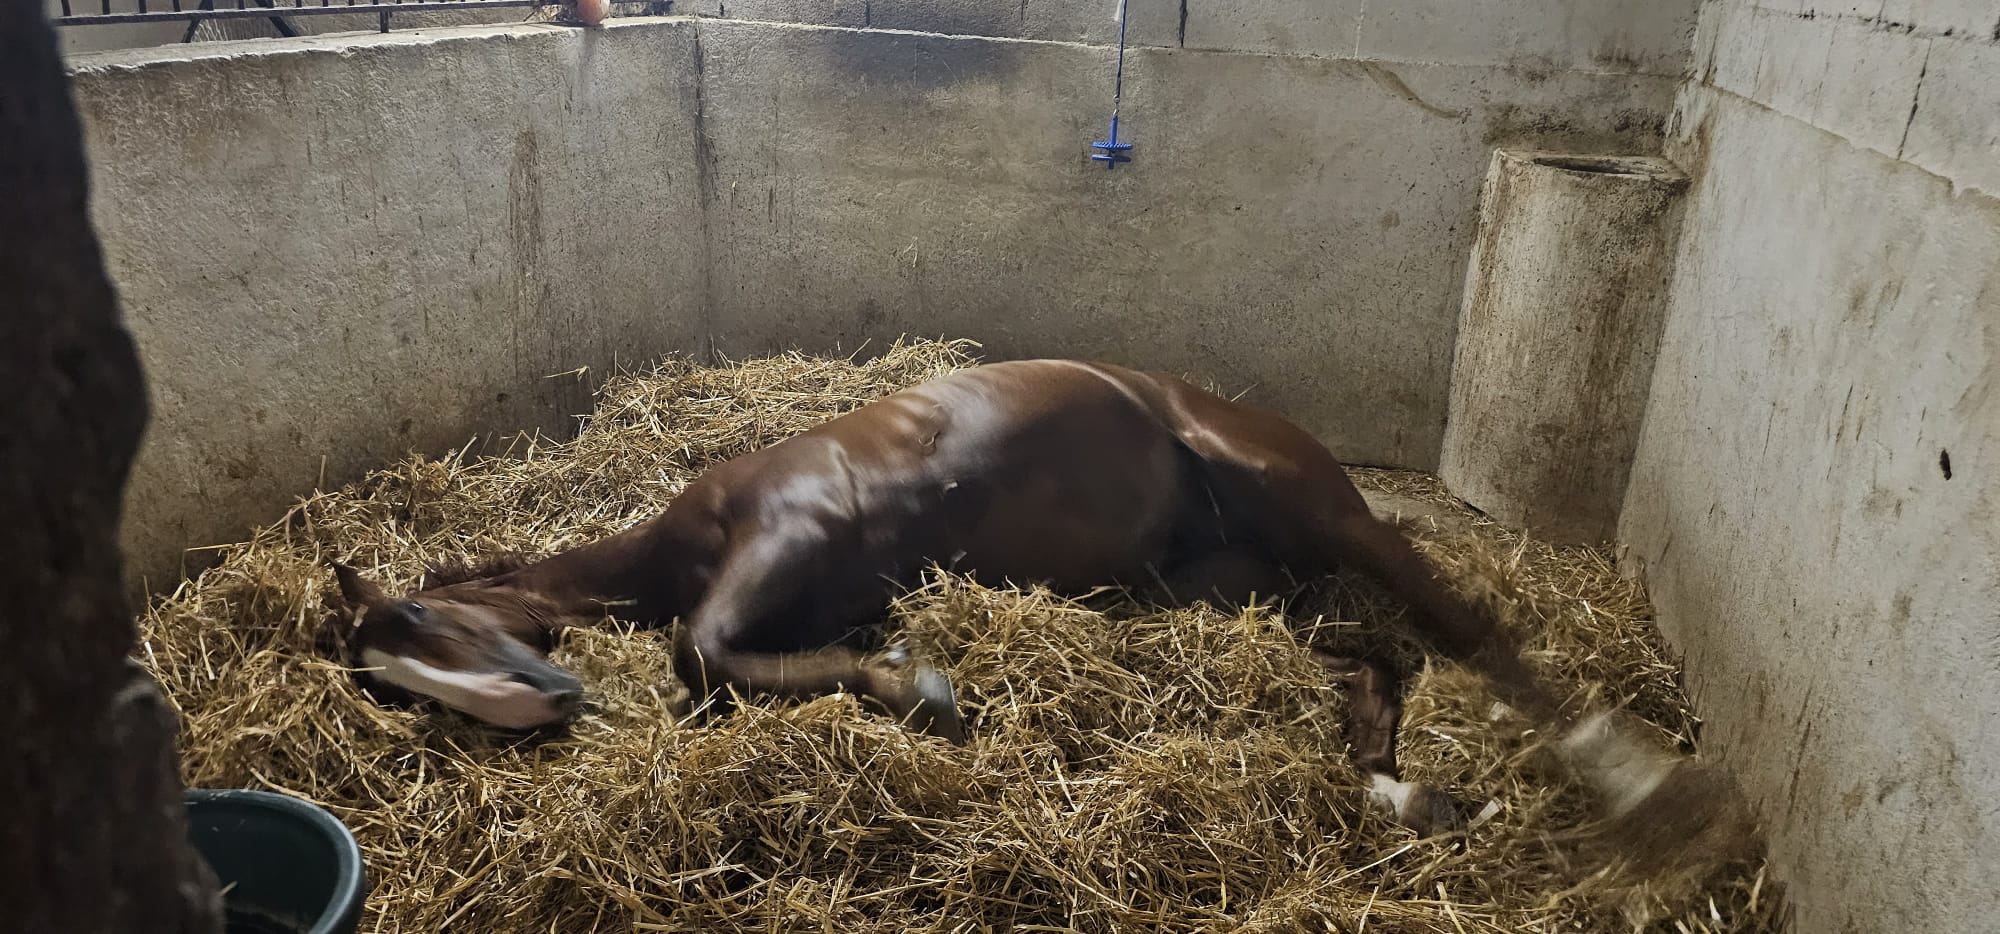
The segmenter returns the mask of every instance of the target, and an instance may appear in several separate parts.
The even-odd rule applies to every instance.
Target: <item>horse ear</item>
[[[426,563],[424,572],[418,586],[418,592],[429,591],[446,585],[445,572],[435,564]]]
[[[356,570],[340,562],[334,562],[332,566],[339,584],[343,597],[352,605],[358,607],[371,607],[387,601],[387,597],[381,589],[374,584],[362,578]]]

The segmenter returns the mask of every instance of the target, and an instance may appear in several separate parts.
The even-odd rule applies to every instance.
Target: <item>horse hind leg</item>
[[[1351,566],[1384,587],[1414,611],[1410,630],[1435,652],[1483,672],[1503,700],[1541,719],[1561,718],[1560,706],[1520,659],[1519,650],[1494,617],[1457,592],[1447,577],[1418,551],[1413,540],[1396,525],[1375,515],[1332,456],[1307,436],[1267,428],[1263,434],[1210,432],[1203,464],[1211,487],[1237,524],[1252,530],[1282,566],[1304,576],[1326,573],[1342,565]]]
[[[1331,452],[1302,429],[1272,413],[1220,399],[1178,382],[1161,382],[1167,396],[1163,403],[1178,438],[1193,455],[1224,527],[1249,534],[1272,552],[1278,563],[1301,575],[1321,575],[1344,563],[1354,565],[1412,605],[1421,618],[1416,627],[1431,645],[1453,658],[1466,659],[1501,635],[1490,619],[1458,596],[1397,527],[1376,517]]]
[[[1509,636],[1489,617],[1458,596],[1397,528],[1370,517],[1348,520],[1334,540],[1342,555],[1410,602],[1423,618],[1419,626],[1444,653],[1481,670],[1502,702],[1525,715],[1545,733],[1558,738],[1554,750],[1570,772],[1595,793],[1603,816],[1647,858],[1664,857],[1688,842],[1722,839],[1742,826],[1744,805],[1725,779],[1708,766],[1664,747],[1632,718],[1607,711],[1586,716],[1566,703],[1532,672]]]
[[[1346,733],[1355,766],[1369,779],[1369,804],[1397,822],[1425,836],[1455,831],[1466,825],[1462,810],[1451,797],[1422,783],[1401,781],[1395,750],[1402,714],[1400,680],[1388,665],[1378,660],[1340,656],[1312,647],[1311,657],[1342,684],[1350,705]],[[1289,578],[1273,558],[1254,546],[1218,544],[1172,566],[1154,585],[1167,593],[1167,603],[1182,605],[1199,600],[1234,611],[1248,605],[1253,598],[1277,595],[1289,586]]]
[[[1355,767],[1369,779],[1369,803],[1390,818],[1424,836],[1462,830],[1466,822],[1462,807],[1451,797],[1423,783],[1401,781],[1396,756],[1396,746],[1402,714],[1400,680],[1387,665],[1377,660],[1336,656],[1314,648],[1312,657],[1343,685],[1349,702],[1347,736]]]
[[[1183,443],[1196,454],[1222,510],[1258,532],[1284,565],[1302,575],[1322,573],[1341,563],[1352,565],[1390,590],[1415,611],[1412,630],[1435,650],[1482,673],[1500,699],[1552,733],[1567,736],[1559,752],[1601,796],[1611,816],[1635,823],[1654,813],[1655,802],[1692,802],[1722,783],[1691,762],[1656,749],[1612,718],[1595,718],[1578,724],[1578,714],[1532,671],[1514,641],[1493,616],[1459,594],[1441,572],[1422,556],[1400,528],[1375,516],[1331,453],[1302,430],[1269,413],[1230,403],[1177,383],[1164,380],[1165,406]]]
[[[1188,606],[1200,600],[1225,611],[1239,611],[1258,599],[1273,597],[1290,590],[1290,581],[1282,569],[1266,555],[1249,548],[1219,546],[1173,563],[1155,578],[1148,594],[1155,602],[1172,606]]]
[[[1500,699],[1540,722],[1566,727],[1573,717],[1551,690],[1528,667],[1512,637],[1502,629],[1492,614],[1480,609],[1458,593],[1444,575],[1418,552],[1413,542],[1398,527],[1365,511],[1328,521],[1321,540],[1336,559],[1352,565],[1399,597],[1416,612],[1415,633],[1443,656],[1465,664],[1482,673]]]

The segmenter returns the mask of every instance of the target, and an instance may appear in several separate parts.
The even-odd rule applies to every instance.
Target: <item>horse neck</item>
[[[494,579],[491,585],[510,589],[550,607],[556,615],[571,621],[596,621],[607,613],[640,626],[664,625],[689,611],[698,595],[696,582],[710,559],[691,544],[696,539],[681,532],[688,512],[670,507],[666,513],[619,533],[560,553]]]

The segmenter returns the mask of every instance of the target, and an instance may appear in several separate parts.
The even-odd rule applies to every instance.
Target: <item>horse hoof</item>
[[[925,732],[945,738],[957,746],[967,744],[968,736],[956,700],[955,687],[948,674],[925,665],[916,672],[913,679],[919,701],[915,714],[922,719]]]
[[[1421,786],[1422,790],[1414,804],[1414,815],[1405,822],[1420,834],[1426,836],[1455,833],[1465,830],[1468,823],[1465,810],[1453,796],[1426,786]]]
[[[1372,776],[1367,798],[1374,809],[1424,837],[1456,832],[1466,828],[1467,822],[1463,808],[1450,796],[1419,782],[1402,782],[1377,773]]]
[[[1609,817],[1602,828],[1603,836],[1620,847],[1635,867],[1642,869],[1670,864],[1688,854],[1700,854],[1714,861],[1746,855],[1755,847],[1755,817],[1730,781],[1723,774],[1691,758],[1679,762],[1644,797],[1634,800]]]
[[[1585,720],[1557,743],[1558,754],[1599,796],[1605,816],[1615,819],[1622,818],[1650,797],[1677,770],[1681,757],[1646,741],[1634,730],[1619,723],[1611,712],[1602,712]]]

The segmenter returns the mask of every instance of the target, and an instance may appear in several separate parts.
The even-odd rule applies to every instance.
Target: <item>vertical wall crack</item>
[[[714,153],[706,118],[706,75],[703,25],[698,20],[694,24],[693,62],[695,74],[694,90],[693,140],[698,202],[698,219],[701,256],[700,319],[713,355],[715,345],[715,308],[718,300],[714,275],[715,251],[712,219],[716,197],[716,181],[714,175]]]
[[[1180,0],[1177,33],[1177,46],[1185,48],[1186,43],[1187,25],[1189,13],[1189,0]]]
[[[1934,47],[1934,41],[1926,41],[1924,57],[1914,91],[1908,115],[1899,142],[1896,154],[1898,159],[1903,158],[1907,145],[1908,138],[1920,105],[1922,90],[1928,70],[1928,62]]]

